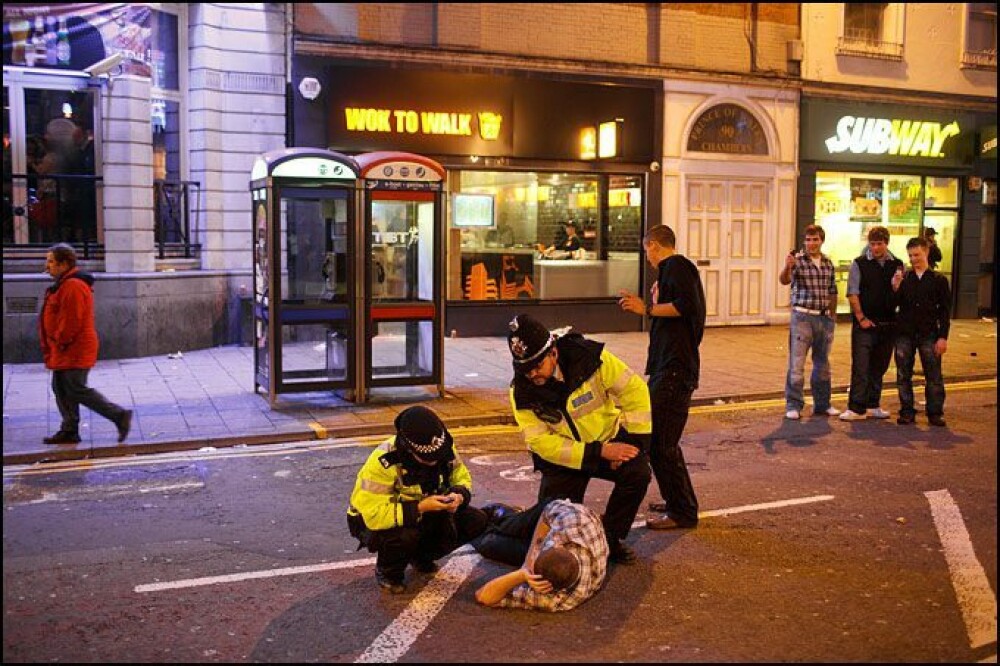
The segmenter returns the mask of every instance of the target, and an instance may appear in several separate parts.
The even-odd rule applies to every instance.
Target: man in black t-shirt
[[[694,528],[698,521],[698,503],[679,444],[688,417],[692,394],[698,385],[700,369],[699,346],[703,337],[706,313],[704,292],[697,269],[693,263],[675,250],[676,236],[670,227],[663,225],[650,229],[642,240],[647,260],[658,269],[658,279],[651,292],[653,298],[648,306],[640,296],[622,290],[619,303],[624,310],[638,314],[645,314],[652,319],[646,372],[649,376],[653,426],[650,460],[664,503],[650,503],[650,510],[662,512],[663,516],[646,520],[648,529]]]

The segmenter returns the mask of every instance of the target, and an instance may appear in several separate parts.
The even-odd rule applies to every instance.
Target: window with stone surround
[[[997,60],[997,3],[966,3],[966,17],[961,64],[963,68],[991,70],[996,72]]]
[[[900,3],[844,3],[843,8],[843,20],[836,53],[841,55],[893,60],[901,60],[903,55],[904,15],[904,5]]]

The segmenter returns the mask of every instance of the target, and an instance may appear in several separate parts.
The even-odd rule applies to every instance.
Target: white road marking
[[[474,554],[451,558],[408,606],[373,642],[355,661],[355,663],[388,663],[395,662],[404,655],[468,577],[475,567],[482,560],[478,554]]]
[[[156,583],[139,585],[134,588],[135,593],[143,593],[203,586],[225,583],[241,582],[245,580],[257,579],[351,568],[370,565],[374,565],[375,561],[374,557],[360,559],[341,562],[329,563],[241,573],[182,580],[172,582]]]
[[[163,493],[182,490],[199,489],[204,487],[204,482],[186,482],[172,484],[136,486],[132,484],[119,484],[96,486],[84,486],[61,492],[43,492],[40,497],[23,503],[26,504],[36,504],[52,502],[64,502],[86,500],[98,495],[102,498],[127,496],[137,494]],[[5,487],[5,495],[8,489]]]
[[[944,553],[972,648],[977,648],[997,641],[997,612],[996,597],[984,570],[976,557],[971,540],[958,507],[947,490],[924,492],[929,502],[933,519],[944,549]]]

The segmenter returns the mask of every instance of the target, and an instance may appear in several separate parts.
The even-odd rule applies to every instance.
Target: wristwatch
[[[652,308],[653,310],[653,304],[648,302],[645,309],[645,313],[647,317],[653,317]]]

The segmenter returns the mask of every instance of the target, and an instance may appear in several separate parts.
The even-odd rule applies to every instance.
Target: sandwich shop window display
[[[910,238],[924,235],[928,229],[934,229],[943,258],[936,269],[951,280],[952,275],[956,234],[960,212],[960,178],[899,174],[882,174],[855,172],[817,171],[816,178],[815,221],[827,232],[823,250],[832,259],[837,270],[838,300],[838,313],[850,312],[845,293],[850,263],[865,250],[869,228],[883,225],[890,233],[889,251],[906,263],[906,244]]]

